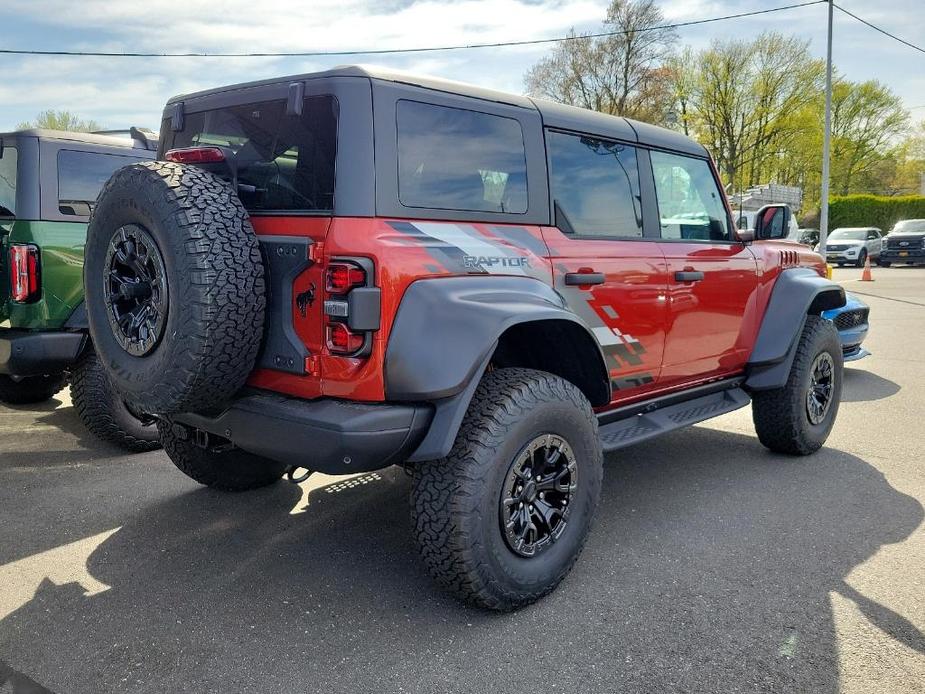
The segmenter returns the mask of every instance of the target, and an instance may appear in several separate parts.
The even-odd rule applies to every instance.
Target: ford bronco
[[[97,436],[134,452],[159,447],[154,421],[129,409],[113,388],[88,341],[82,277],[83,253],[87,223],[99,190],[116,168],[155,157],[156,139],[152,132],[133,128],[124,132],[82,133],[35,129],[0,134],[0,402],[19,404],[42,402],[52,397],[70,379],[73,404],[86,427]]]
[[[603,454],[751,404],[759,440],[774,452],[804,456],[822,447],[836,418],[841,393],[842,353],[835,327],[820,314],[845,302],[842,288],[826,279],[822,257],[786,237],[789,208],[767,206],[748,232],[737,231],[711,159],[703,147],[680,134],[626,119],[452,82],[345,66],[319,73],[226,87],[172,98],[164,112],[157,160],[121,168],[105,185],[90,223],[84,271],[90,332],[107,372],[128,403],[156,415],[163,447],[179,469],[202,484],[231,491],[259,487],[300,469],[343,475],[402,464],[412,475],[412,525],[425,565],[441,584],[468,602],[500,610],[513,609],[546,595],[565,577],[585,542],[601,491]]]

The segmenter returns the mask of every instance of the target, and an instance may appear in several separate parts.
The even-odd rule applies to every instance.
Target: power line
[[[536,45],[591,38],[599,38],[669,29],[674,29],[789,10],[823,3],[828,0],[812,0],[805,2],[723,16],[661,25],[639,29],[606,32],[542,39],[418,48],[296,52],[213,53],[194,52],[186,53],[117,52],[49,50],[0,49],[0,54],[18,55],[68,56],[91,57],[294,57],[342,57],[368,55],[401,54]]]
[[[913,49],[925,54],[925,48],[916,45],[896,35],[891,33],[845,9],[836,4],[834,6],[842,12],[847,15],[864,24],[870,28],[899,42]]]

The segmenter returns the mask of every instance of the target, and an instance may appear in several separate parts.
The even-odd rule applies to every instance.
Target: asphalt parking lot
[[[315,476],[299,487],[285,483],[251,494],[227,495],[201,488],[178,472],[162,452],[128,456],[92,440],[82,429],[65,392],[41,408],[0,407],[0,691],[46,691],[62,694],[121,692],[925,692],[925,268],[874,269],[875,283],[859,283],[860,270],[836,269],[834,277],[872,306],[870,357],[846,369],[844,403],[827,448],[809,459],[791,459],[770,454],[756,441],[748,408],[608,458],[601,505],[591,538],[576,568],[552,596],[513,615],[498,615],[461,606],[433,585],[418,562],[409,532],[408,479],[399,469],[348,479]]]

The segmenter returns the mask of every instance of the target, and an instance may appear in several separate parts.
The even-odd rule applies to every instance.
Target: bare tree
[[[602,38],[570,32],[569,39],[558,43],[549,55],[531,68],[524,79],[529,94],[603,112],[657,122],[665,121],[671,103],[671,78],[663,64],[671,54],[676,35],[673,29],[664,28],[664,16],[652,0],[612,0],[604,24],[604,31],[616,33]]]

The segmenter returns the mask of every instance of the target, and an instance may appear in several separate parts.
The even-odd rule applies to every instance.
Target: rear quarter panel
[[[318,361],[318,375],[300,376],[266,369],[254,371],[249,381],[251,385],[306,398],[325,396],[372,402],[385,400],[384,363],[390,332],[404,293],[412,282],[437,277],[484,274],[529,276],[551,284],[552,274],[546,246],[538,227],[525,225],[373,218],[338,218],[322,220],[306,218],[256,218],[252,220],[257,234],[309,236],[323,245],[323,266],[338,257],[370,258],[375,263],[375,285],[381,289],[381,323],[373,338],[372,353],[366,359],[329,355],[323,344],[323,323],[324,281],[322,263],[313,264],[295,280],[293,296],[297,297],[314,283],[316,299],[304,317],[293,305],[293,321],[297,333]]]
[[[83,259],[87,225],[82,222],[44,222],[17,220],[11,225],[3,243],[2,282],[3,313],[8,317],[11,327],[42,330],[60,328],[83,299]],[[42,295],[37,302],[26,304],[16,304],[8,300],[9,276],[7,249],[11,243],[35,244],[40,250]]]

